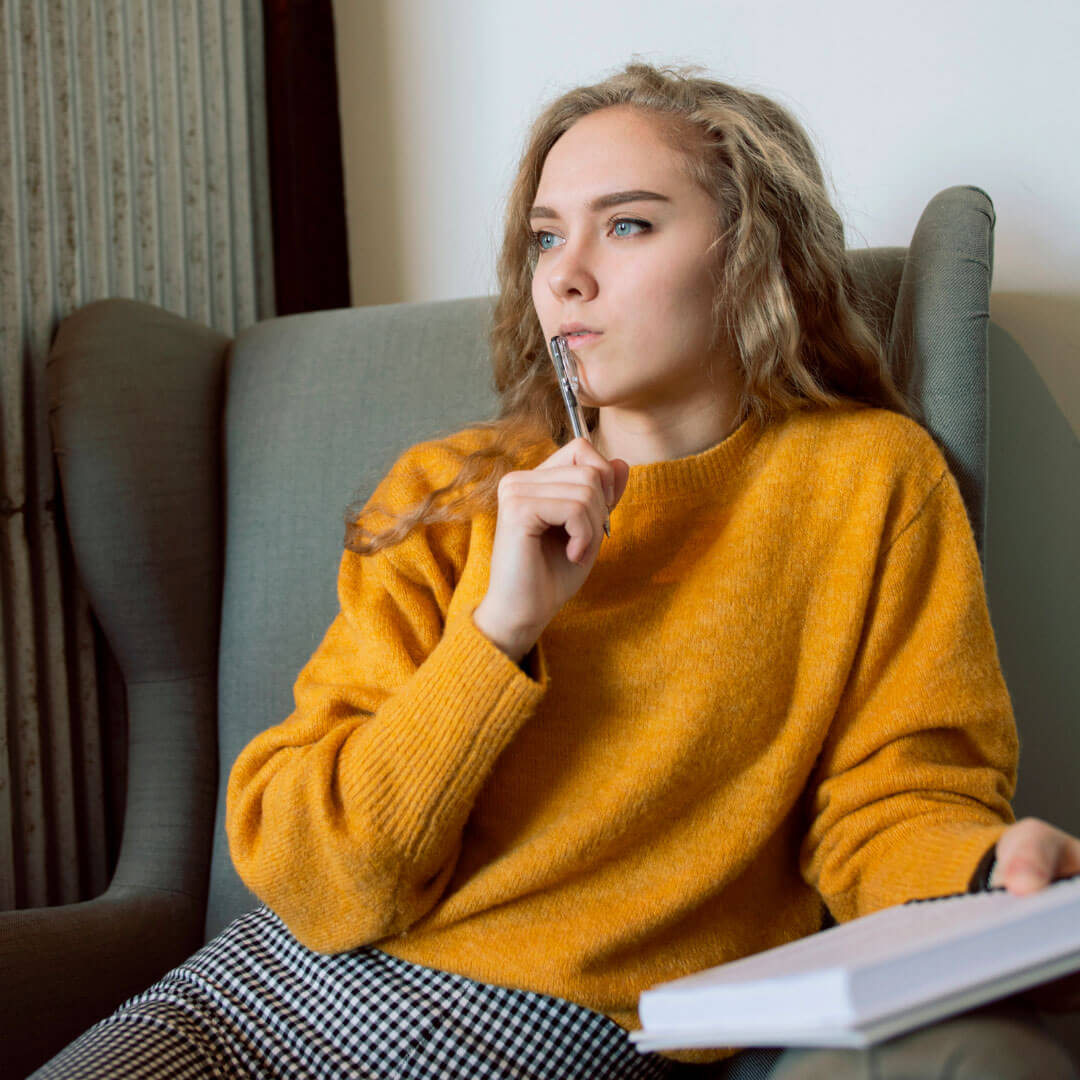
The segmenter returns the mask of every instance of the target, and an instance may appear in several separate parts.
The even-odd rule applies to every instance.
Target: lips
[[[576,332],[566,336],[566,340],[571,350],[576,350],[599,339],[601,332]]]
[[[580,323],[569,323],[561,325],[558,332],[569,340],[573,340],[574,336],[589,335],[596,335],[602,332]]]

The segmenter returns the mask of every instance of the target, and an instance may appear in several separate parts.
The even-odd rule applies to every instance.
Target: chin
[[[597,397],[581,386],[577,395],[579,403],[585,408],[594,408],[605,407],[615,402],[606,398],[602,395]]]

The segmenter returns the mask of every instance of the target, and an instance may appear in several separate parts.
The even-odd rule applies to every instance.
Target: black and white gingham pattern
[[[658,1055],[639,1053],[618,1025],[591,1010],[548,996],[478,983],[463,977],[406,963],[370,947],[328,957],[305,949],[269,909],[261,907],[234,921],[224,932],[149,989],[131,999],[33,1074],[32,1080],[153,1077],[159,1080],[347,1077],[368,1080],[604,1080],[648,1080],[688,1076],[723,1076],[725,1080],[757,1080],[766,1076],[773,1055],[740,1054],[720,1072],[679,1065]]]

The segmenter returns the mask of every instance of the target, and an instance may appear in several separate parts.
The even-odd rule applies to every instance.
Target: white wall
[[[792,108],[816,140],[849,233],[849,246],[906,244],[921,209],[936,191],[956,183],[973,183],[990,193],[998,214],[993,318],[1024,346],[1075,432],[1080,432],[1080,130],[1077,120],[1080,4],[1072,0],[915,0],[904,4],[843,0],[803,4],[788,0],[550,0],[336,0],[354,303],[456,298],[492,292],[502,208],[527,125],[544,103],[571,85],[598,80],[636,53],[653,62],[701,62],[716,77],[769,94]]]
[[[1080,833],[1080,805],[1074,781],[1063,785],[1045,779],[1080,759],[1080,666],[1075,663],[1080,607],[1080,443],[1080,126],[1077,122],[1080,4],[1071,0],[910,0],[902,4],[872,0],[546,0],[338,0],[335,4],[354,304],[455,298],[494,292],[494,266],[505,199],[528,124],[543,104],[570,86],[598,80],[637,54],[652,62],[698,62],[718,78],[772,95],[795,111],[817,141],[853,246],[906,245],[923,206],[938,190],[956,184],[975,184],[990,193],[998,212],[992,319],[1008,333],[995,333],[992,357],[987,583],[1002,663],[1021,725],[1023,743],[1018,812],[1036,813]]]

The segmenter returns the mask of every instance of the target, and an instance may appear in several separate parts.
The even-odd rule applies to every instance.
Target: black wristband
[[[536,646],[534,645],[527,653],[523,655],[518,664],[519,668],[531,679],[538,681],[536,673]]]
[[[976,893],[990,890],[990,881],[996,860],[996,843],[984,854],[971,877],[968,887],[968,893]]]

